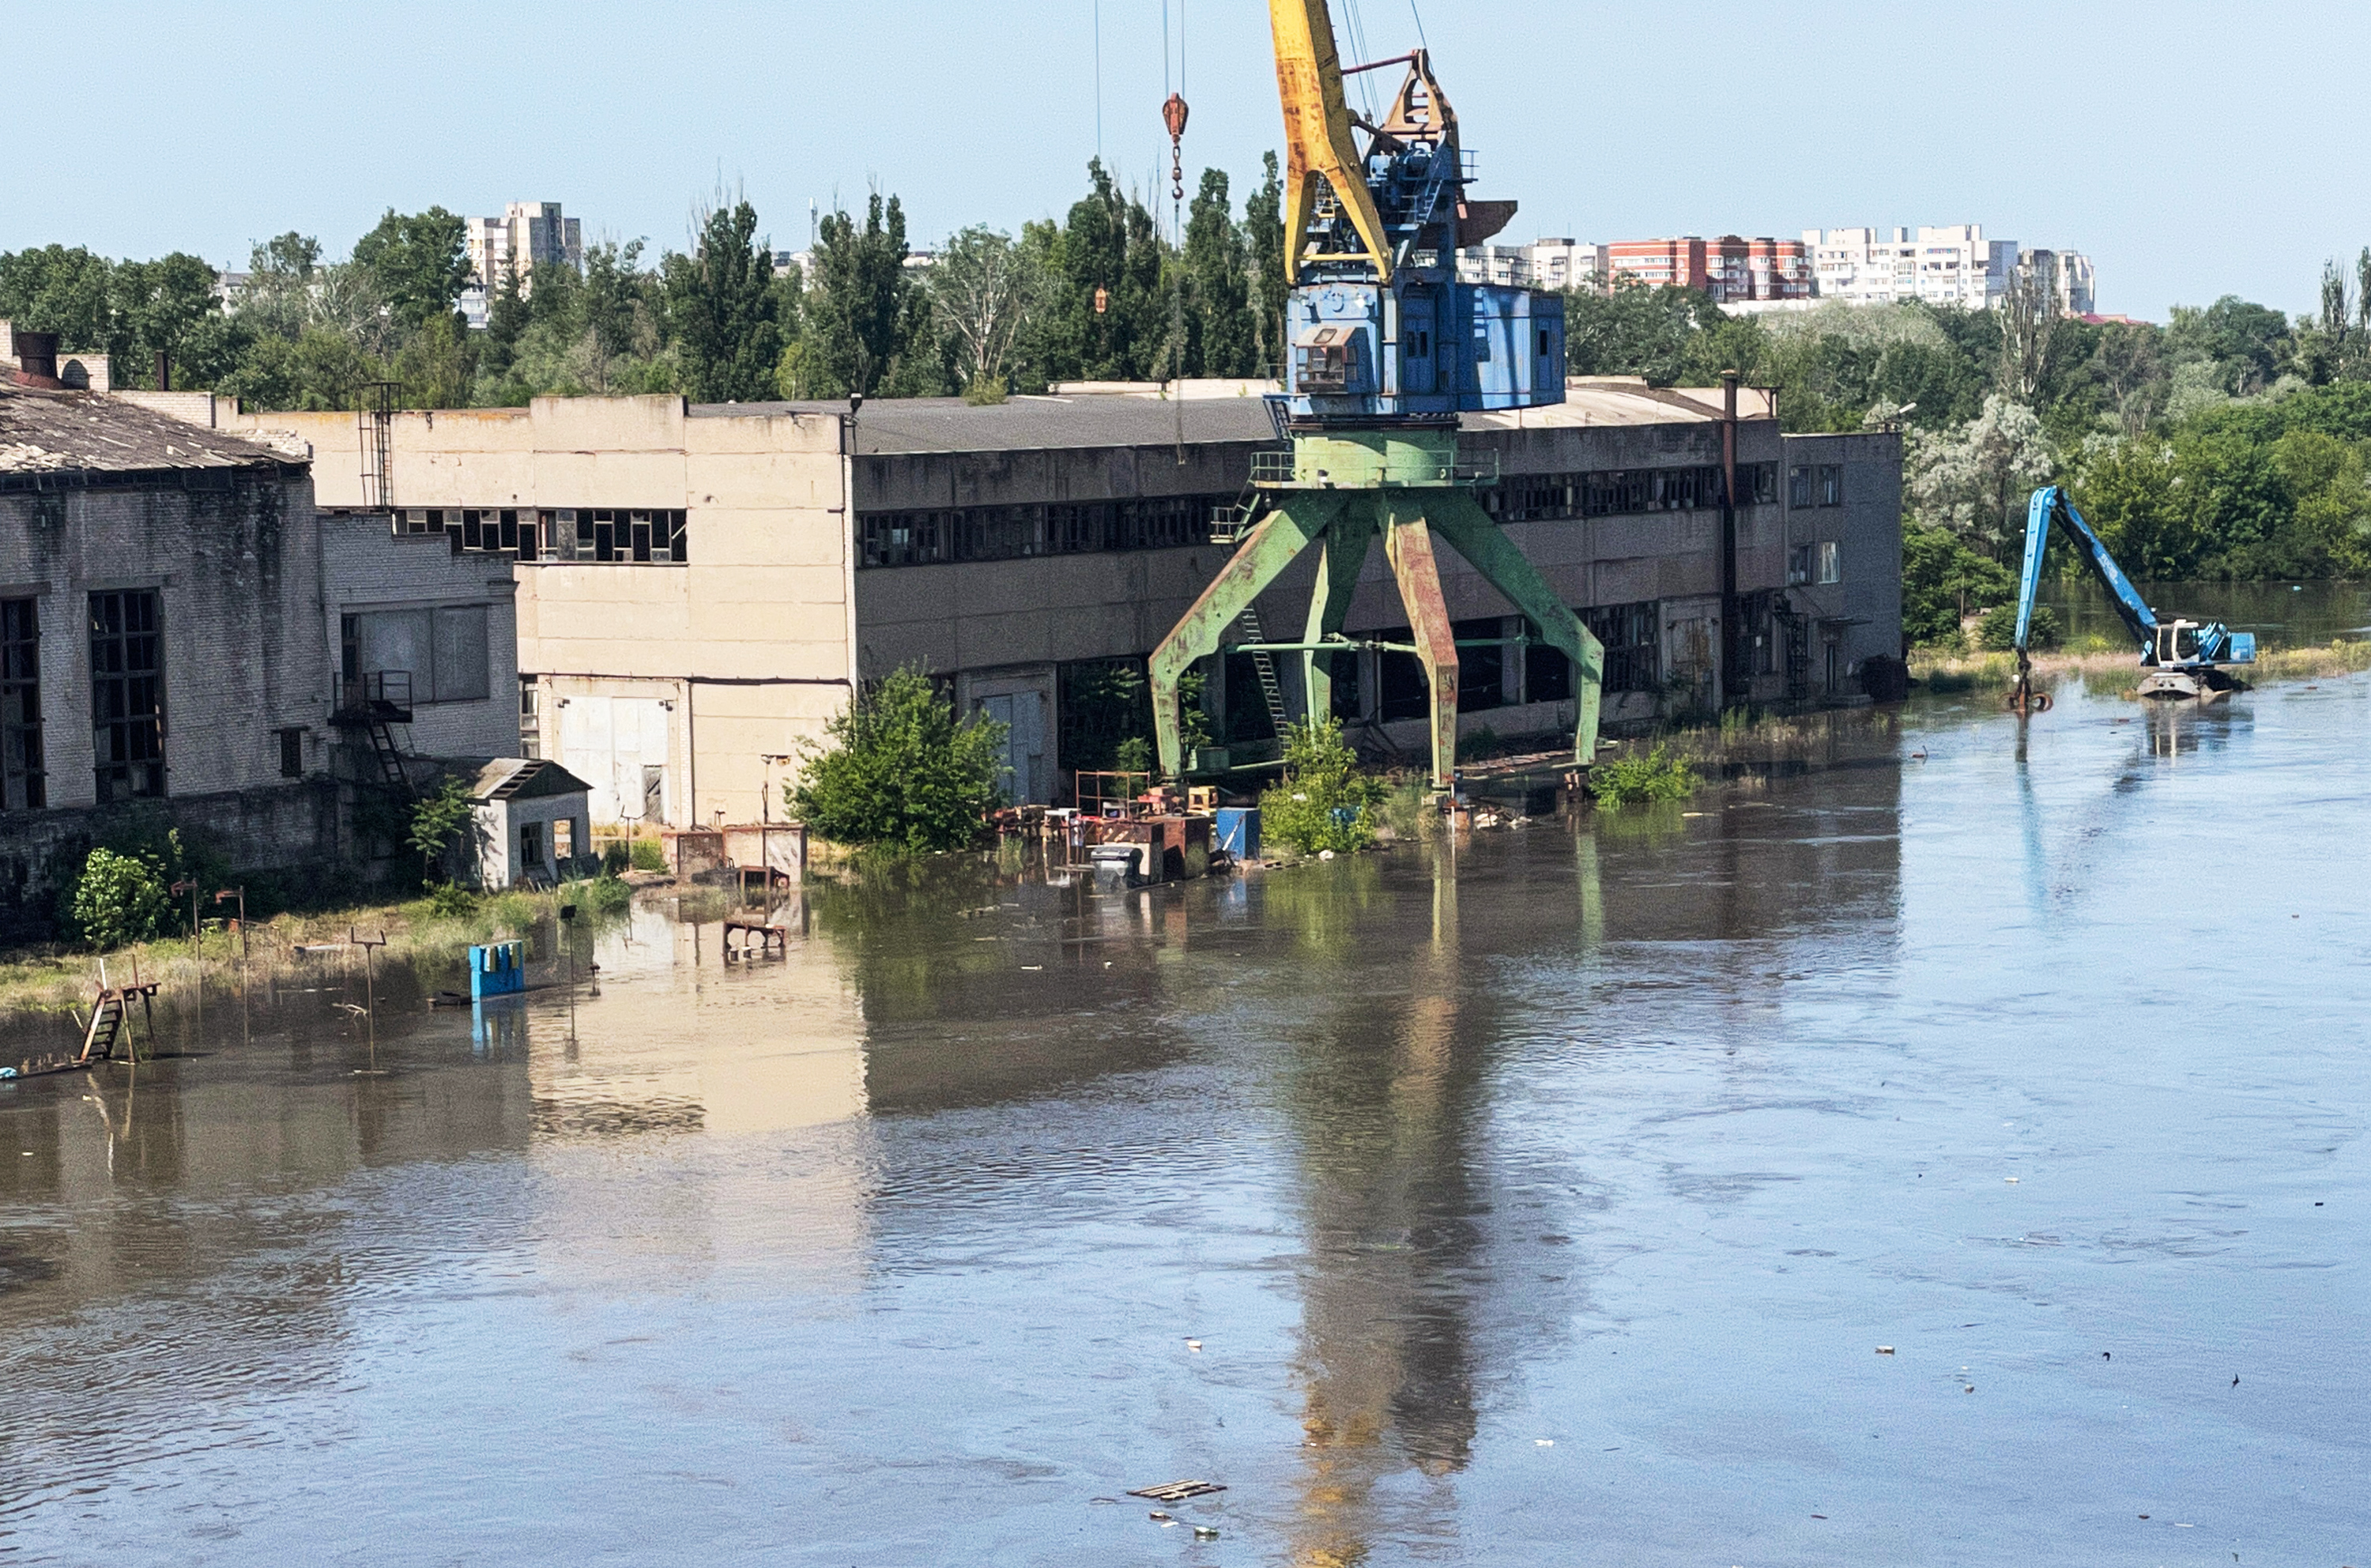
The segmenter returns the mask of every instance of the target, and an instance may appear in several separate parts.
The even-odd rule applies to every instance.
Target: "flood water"
[[[1984,707],[1913,706],[1898,730],[1840,739],[1801,774],[1657,816],[1583,819],[1238,879],[1115,895],[1008,879],[860,894],[818,887],[787,960],[726,969],[716,932],[649,907],[600,938],[601,996],[545,989],[486,1020],[416,1006],[452,975],[386,978],[375,1076],[344,986],[212,998],[184,1056],[0,1087],[0,1561],[30,1563],[1569,1564],[2361,1564],[2371,1549],[2371,1088],[2363,771],[2371,682],[2258,690],[2204,712],[2065,696],[2027,731]],[[1165,1507],[1125,1493],[1187,1478],[1228,1490]]]

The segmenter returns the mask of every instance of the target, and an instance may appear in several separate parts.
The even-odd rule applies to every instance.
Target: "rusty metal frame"
[[[1523,615],[1543,642],[1566,653],[1574,680],[1576,764],[1586,767],[1594,758],[1601,714],[1603,658],[1602,645],[1464,488],[1441,485],[1326,490],[1275,490],[1276,505],[1255,525],[1230,562],[1153,652],[1150,672],[1161,768],[1167,778],[1185,777],[1179,692],[1183,674],[1197,660],[1230,649],[1226,634],[1243,611],[1313,546],[1321,552],[1301,642],[1303,719],[1331,713],[1333,660],[1359,644],[1340,635],[1371,545],[1380,532],[1429,684],[1433,786],[1447,790],[1454,779],[1459,679],[1458,646],[1440,580],[1435,537],[1452,548]]]

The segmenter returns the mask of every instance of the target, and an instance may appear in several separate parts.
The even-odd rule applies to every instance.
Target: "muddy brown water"
[[[1895,733],[1841,738],[1799,776],[1664,813],[1560,822],[1231,881],[1122,894],[968,874],[866,891],[816,888],[787,960],[726,969],[714,927],[647,907],[593,940],[602,992],[546,990],[485,1016],[420,1009],[453,972],[385,978],[376,1075],[342,986],[208,997],[205,1028],[153,1065],[0,1085],[0,1560],[10,1562],[1438,1563],[2359,1563],[2371,1535],[2371,1161],[2363,769],[2371,682],[2262,690],[2207,712],[2068,697],[2027,731],[1980,706],[1914,706]],[[1163,1507],[1127,1491],[1192,1477],[1228,1490]]]

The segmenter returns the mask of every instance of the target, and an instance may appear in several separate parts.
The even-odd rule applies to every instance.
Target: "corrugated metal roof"
[[[587,792],[589,785],[549,759],[498,758],[484,765],[471,786],[471,798],[479,803]]]
[[[215,470],[277,467],[298,461],[281,453],[97,393],[32,389],[0,383],[0,478]]]

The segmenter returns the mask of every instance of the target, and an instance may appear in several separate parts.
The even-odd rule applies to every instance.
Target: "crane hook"
[[[1189,110],[1186,99],[1173,91],[1162,106],[1162,117],[1173,143],[1173,200],[1183,200],[1182,138],[1187,124]]]

